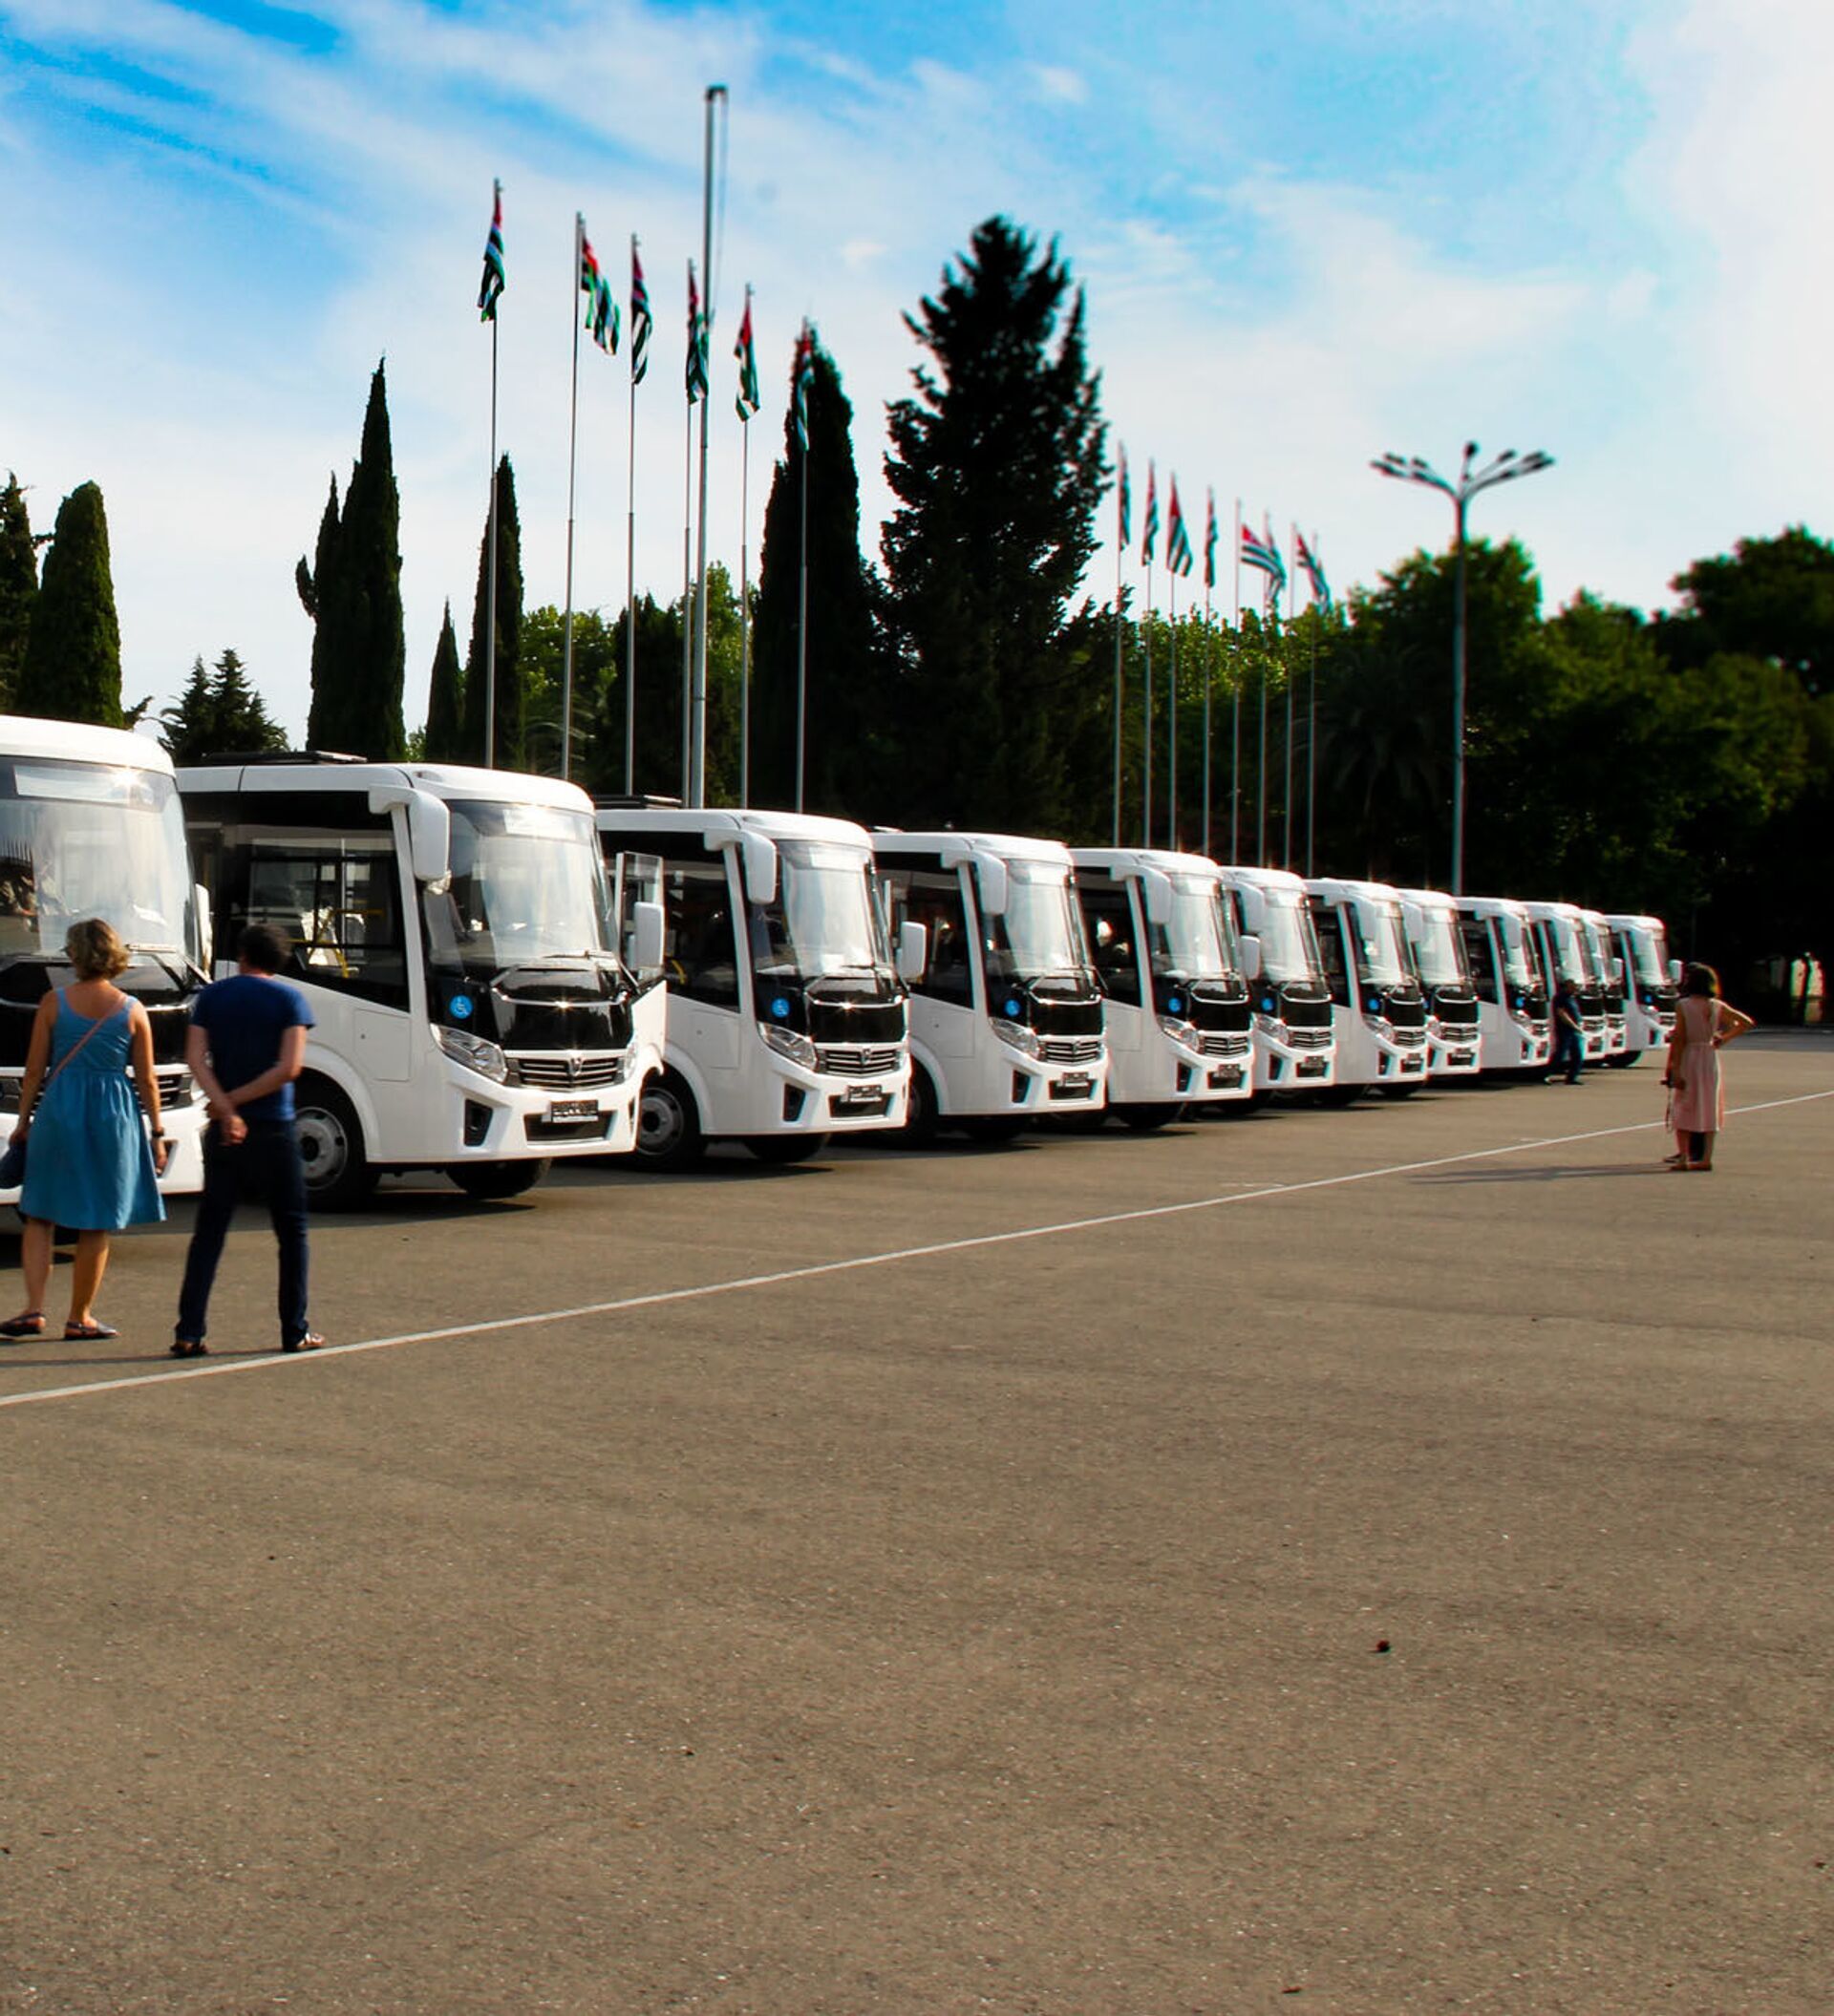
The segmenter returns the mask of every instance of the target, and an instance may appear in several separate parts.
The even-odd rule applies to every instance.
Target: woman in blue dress
[[[70,927],[65,951],[77,978],[68,988],[46,992],[34,1020],[20,1097],[19,1129],[30,1129],[27,1167],[19,1204],[28,1220],[21,1246],[27,1307],[0,1327],[0,1338],[42,1335],[54,1228],[60,1223],[78,1232],[66,1340],[106,1338],[118,1333],[95,1318],[93,1305],[107,1263],[110,1233],[131,1223],[161,1220],[166,1214],[156,1182],[167,1160],[150,1027],[144,1007],[112,984],[130,963],[128,950],[107,922],[89,918]],[[139,1088],[139,1103],[127,1075],[130,1066]]]

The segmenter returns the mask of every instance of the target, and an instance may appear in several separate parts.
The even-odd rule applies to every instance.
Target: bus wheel
[[[788,1166],[808,1160],[826,1149],[829,1140],[826,1135],[800,1133],[744,1137],[743,1145],[758,1161],[775,1166]]]
[[[968,1116],[962,1124],[970,1138],[984,1144],[997,1144],[1012,1141],[1020,1135],[1027,1122],[1021,1115],[982,1114]]]
[[[319,1210],[346,1210],[361,1205],[376,1187],[377,1172],[369,1164],[360,1121],[346,1095],[331,1081],[309,1072],[298,1079],[295,1093],[296,1126],[309,1206]]]
[[[1342,1108],[1350,1106],[1360,1097],[1364,1089],[1360,1083],[1340,1083],[1319,1089],[1314,1095],[1319,1104],[1326,1107]]]
[[[1405,1099],[1414,1095],[1422,1088],[1418,1079],[1412,1081],[1382,1085],[1378,1089],[1384,1096],[1392,1100]]]
[[[1603,1060],[1609,1068],[1620,1070],[1631,1068],[1637,1064],[1643,1052],[1627,1050],[1609,1055]]]
[[[447,1173],[458,1187],[469,1197],[480,1200],[503,1200],[522,1195],[532,1188],[545,1177],[551,1166],[551,1158],[524,1158],[519,1159],[449,1165]]]
[[[660,1172],[683,1171],[697,1165],[708,1146],[692,1092],[678,1073],[666,1070],[646,1079],[640,1101],[636,1157],[639,1166]]]
[[[913,1061],[908,1085],[905,1124],[893,1136],[901,1145],[916,1147],[928,1146],[934,1142],[940,1126],[938,1100],[934,1086],[927,1071]]]
[[[1157,1103],[1141,1103],[1113,1106],[1109,1109],[1128,1130],[1142,1133],[1156,1131],[1178,1120],[1185,1111],[1182,1103],[1161,1102]]]

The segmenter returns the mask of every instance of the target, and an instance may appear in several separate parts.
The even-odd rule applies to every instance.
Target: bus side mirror
[[[746,830],[739,838],[747,895],[754,903],[768,904],[777,900],[778,859],[776,844],[765,835]]]
[[[1613,988],[1621,991],[1625,986],[1626,974],[1625,963],[1622,958],[1613,958],[1610,962],[1610,981]]]
[[[1002,915],[1008,906],[1009,895],[1009,878],[1004,860],[989,856],[980,856],[976,861],[981,908],[989,916]]]
[[[1418,903],[1404,899],[1401,905],[1405,934],[1416,945],[1425,940],[1427,935],[1424,912]]]
[[[450,883],[450,811],[445,801],[433,794],[416,789],[379,785],[369,793],[369,810],[374,815],[399,807],[406,810],[410,866],[415,879],[436,894],[443,892]]]
[[[896,963],[899,978],[907,984],[914,984],[922,978],[928,963],[928,934],[925,924],[906,920],[900,927]]]
[[[658,902],[639,901],[631,906],[627,965],[635,975],[647,979],[658,973],[662,969],[664,949],[665,917],[663,906]]]
[[[194,884],[192,897],[202,968],[205,979],[214,978],[214,921],[209,893],[204,884]]]
[[[1244,933],[1239,941],[1244,979],[1250,981],[1258,979],[1261,973],[1261,942],[1259,937],[1251,933]]]
[[[1236,892],[1241,910],[1243,925],[1247,932],[1259,934],[1264,923],[1266,907],[1264,893],[1252,884],[1245,882],[1237,886]]]
[[[1677,959],[1671,959],[1668,964],[1667,970],[1671,985],[1679,987],[1683,977],[1683,964]]]
[[[1162,925],[1171,923],[1174,894],[1170,878],[1158,868],[1146,867],[1141,877],[1146,917],[1150,923]]]

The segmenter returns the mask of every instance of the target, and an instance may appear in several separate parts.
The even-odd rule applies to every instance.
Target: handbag
[[[27,1170],[30,1130],[29,1116],[26,1122],[15,1127],[0,1156],[0,1189],[19,1189],[23,1184]],[[44,1080],[37,1094],[39,1103],[64,1070],[102,1024],[95,1021]]]

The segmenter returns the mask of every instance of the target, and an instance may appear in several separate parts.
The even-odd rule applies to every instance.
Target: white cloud
[[[1089,101],[1090,93],[1086,79],[1077,71],[1066,67],[1048,65],[1034,65],[1032,72],[1039,97],[1046,103],[1082,105]]]

